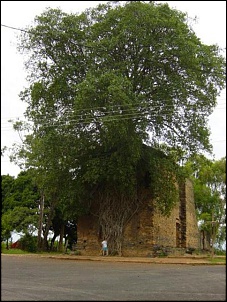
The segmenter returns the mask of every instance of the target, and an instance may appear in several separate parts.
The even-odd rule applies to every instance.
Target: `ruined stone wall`
[[[122,256],[152,256],[154,246],[163,246],[177,249],[196,248],[200,248],[200,240],[196,217],[194,200],[194,196],[192,184],[188,179],[185,184],[182,185],[181,190],[180,199],[172,211],[169,217],[162,216],[161,214],[154,210],[153,202],[149,201],[139,212],[135,214],[125,228],[124,234],[124,238],[122,246]],[[81,254],[94,255],[101,255],[101,242],[102,240],[98,224],[98,219],[93,216],[84,216],[79,219],[78,224],[78,240],[77,247]]]
[[[85,215],[79,219],[77,227],[77,234],[78,238],[77,242],[76,249],[79,250],[82,255],[97,255],[95,256],[101,255],[101,241],[97,219],[95,216],[89,215]]]
[[[152,247],[154,243],[153,238],[153,226],[154,228],[153,219],[153,209],[152,202],[150,202],[138,213],[136,213],[127,225],[124,231],[124,240],[122,248],[122,256],[146,256],[152,252]]]
[[[154,241],[156,245],[163,246],[176,247],[176,235],[177,237],[176,230],[176,224],[178,220],[179,222],[179,203],[177,203],[170,215],[170,216],[166,217],[162,215],[158,212],[154,215]]]
[[[201,247],[200,244],[200,235],[198,227],[198,225],[196,217],[195,205],[194,196],[193,185],[191,181],[187,179],[186,182],[185,190],[186,206],[186,227],[187,225],[186,232],[186,247],[189,248],[195,248],[197,249]]]
[[[123,255],[126,256],[152,256],[154,253],[154,247],[166,247],[175,248],[181,246],[177,246],[177,233],[176,224],[179,223],[180,204],[178,202],[168,217],[161,215],[157,210],[155,211],[151,204],[146,207],[132,219],[125,229],[124,236]]]

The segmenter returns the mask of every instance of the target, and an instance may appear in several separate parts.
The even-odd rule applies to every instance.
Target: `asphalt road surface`
[[[53,259],[37,257],[30,257],[6,255],[1,255],[1,301],[226,301],[226,265],[192,265],[176,264],[132,263],[109,262]]]

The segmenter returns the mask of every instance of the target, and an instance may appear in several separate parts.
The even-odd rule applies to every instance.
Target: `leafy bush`
[[[20,248],[23,250],[34,253],[37,252],[37,236],[33,236],[29,234],[25,234],[22,238],[21,236],[20,243]]]
[[[222,256],[226,255],[226,250],[215,249],[215,255],[222,255],[220,256],[224,255]]]

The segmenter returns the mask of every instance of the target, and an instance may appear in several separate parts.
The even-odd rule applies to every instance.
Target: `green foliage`
[[[215,249],[214,254],[217,256],[226,256],[226,250],[220,249]]]
[[[9,175],[1,175],[1,181],[2,199],[2,214],[8,210],[9,209],[13,207],[12,205],[11,207],[12,202],[13,202],[11,197],[13,189],[14,177]]]
[[[1,175],[2,193],[2,213],[5,213],[6,211],[14,209],[17,206],[28,207],[26,208],[32,209],[37,208],[37,202],[39,198],[38,190],[32,179],[31,175],[29,171],[23,171],[19,173],[17,178],[7,175]]]
[[[37,237],[35,236],[29,235],[31,234],[25,234],[24,236],[20,238],[20,247],[21,249],[32,253],[37,252]]]
[[[97,126],[92,128],[93,123],[100,122],[102,130],[105,125],[104,121],[118,117],[114,129],[121,128],[121,117],[130,119],[137,132],[151,132],[150,139],[152,143],[162,141],[173,147],[181,146],[184,152],[205,150],[209,150],[209,131],[207,127],[207,118],[211,113],[216,104],[216,98],[220,91],[225,85],[225,59],[221,56],[218,47],[214,45],[209,46],[202,43],[187,23],[187,15],[176,10],[172,10],[167,4],[160,5],[135,1],[112,7],[110,3],[94,9],[88,10],[80,15],[68,15],[58,10],[49,9],[36,19],[36,26],[28,30],[21,39],[19,47],[22,51],[28,50],[31,54],[29,65],[33,70],[31,77],[32,84],[29,90],[25,91],[22,97],[28,104],[27,113],[35,123],[35,129],[38,125],[40,130],[55,126],[59,129],[66,125],[67,120],[89,135],[88,139],[97,142],[100,136]],[[121,108],[126,101],[127,107]],[[92,132],[96,137],[91,138]]]
[[[186,172],[192,179],[194,184],[194,188],[195,202],[197,214],[198,221],[200,222],[200,228],[207,231],[210,235],[210,238],[215,232],[215,238],[216,242],[220,248],[225,241],[226,243],[226,159],[225,157],[217,161],[208,159],[204,156],[194,156],[186,163],[185,168]]]
[[[29,233],[33,233],[37,227],[37,222],[38,218],[37,213],[37,209],[30,209],[26,207],[18,207],[16,206],[13,210],[9,210],[5,213],[2,216],[2,232],[10,231],[11,232],[15,231],[20,232]]]
[[[1,219],[1,241],[7,240],[11,238],[11,232],[13,231],[13,227],[12,227],[9,215],[5,214],[2,214]]]
[[[39,196],[37,187],[34,183],[30,171],[20,172],[16,178],[8,175],[1,175],[2,185],[2,224],[1,235],[3,239],[8,239],[11,237],[11,233],[16,230],[18,232],[29,233],[33,233],[37,227],[38,221],[38,200]]]
[[[179,199],[179,192],[177,184],[181,184],[182,181],[184,181],[183,175],[181,169],[169,153],[165,154],[163,149],[162,151],[157,149],[148,147],[149,146],[143,146],[143,150],[142,155],[137,167],[138,171],[138,177],[137,182],[138,182],[144,179],[143,172],[148,173],[146,178],[147,184],[140,184],[141,187],[149,188],[152,193],[152,198],[156,200],[156,206],[159,211],[164,215],[169,215],[172,209],[176,203]]]

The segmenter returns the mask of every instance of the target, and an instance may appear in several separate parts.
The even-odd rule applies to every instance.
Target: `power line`
[[[32,33],[26,30],[14,27],[2,24],[0,25],[3,27],[4,27],[15,30],[24,32],[28,33]]]
[[[50,127],[54,127],[65,126],[70,127],[78,125],[86,124],[103,123],[108,122],[119,121],[131,119],[137,119],[146,118],[150,120],[150,122],[153,122],[158,118],[163,118],[171,116],[174,116],[174,122],[177,122],[177,118],[180,121],[184,117],[184,121],[190,121],[190,115],[187,120],[184,112],[184,116],[179,112],[179,116],[176,116],[177,112],[173,113],[172,112],[168,113],[159,114],[155,112],[151,111],[145,111],[141,112],[135,111],[130,112],[130,111],[125,113],[119,114],[105,115],[106,113],[102,115],[91,116],[85,117],[80,117],[84,114],[78,115],[72,115],[71,118],[68,115],[66,120],[64,116],[60,117],[61,119],[57,116],[51,121],[51,117],[41,118],[37,120],[43,123],[39,126],[43,129]],[[13,128],[6,123],[5,127],[3,123],[2,130],[8,131]],[[48,118],[51,122],[45,122]],[[112,111],[107,113],[113,113]],[[26,120],[22,122],[27,122]],[[152,121],[152,117],[154,120]]]
[[[60,126],[65,126],[70,127],[80,125],[85,125],[101,123],[109,122],[126,120],[131,119],[136,119],[147,118],[151,122],[155,122],[155,120],[159,117],[171,116],[174,114],[166,114],[162,116],[153,114],[153,115],[146,117],[146,115],[150,115],[150,113],[145,112],[147,113],[138,113],[136,114],[132,113],[120,115],[104,116],[88,117],[90,118],[81,119],[61,120],[53,121],[53,125],[52,123],[45,123],[45,122],[38,126],[42,129],[46,129],[47,128],[52,127],[56,128]],[[179,121],[182,120],[182,116],[177,117]],[[174,121],[174,122],[178,122],[175,116]],[[188,117],[188,122],[190,121],[190,117]],[[151,119],[153,118],[154,120]]]
[[[172,105],[170,104],[165,104],[163,108],[161,105],[144,104],[140,102],[134,102],[132,107],[131,105],[130,108],[126,109],[117,108],[119,112],[120,109],[123,113],[124,110],[126,114],[131,111],[134,111],[138,109],[159,109],[164,110],[162,109],[167,107],[174,108],[174,106],[179,106],[177,103]],[[80,114],[73,115],[73,117],[79,116],[77,117],[80,117],[83,113],[84,115],[84,111],[91,111],[95,110],[104,109],[105,110],[107,106],[100,106],[98,107],[86,108],[76,109],[74,112],[80,112]],[[109,106],[108,106],[110,110],[112,108],[114,111],[114,107],[125,107],[131,104],[117,104]],[[17,119],[25,116],[17,116],[15,117],[1,117],[1,119],[11,119],[15,118]],[[162,116],[171,114],[173,113],[157,114],[156,112],[156,116]],[[63,112],[65,113],[73,113],[73,111],[72,109],[71,111],[68,109]],[[218,109],[219,110],[226,109],[226,107],[220,107],[222,108],[215,107],[214,110]],[[102,113],[106,114],[111,113],[115,113],[112,111],[105,111]],[[225,103],[221,104],[216,105],[219,106],[225,105]],[[27,121],[26,119],[25,122]],[[5,123],[7,122],[2,122]]]

